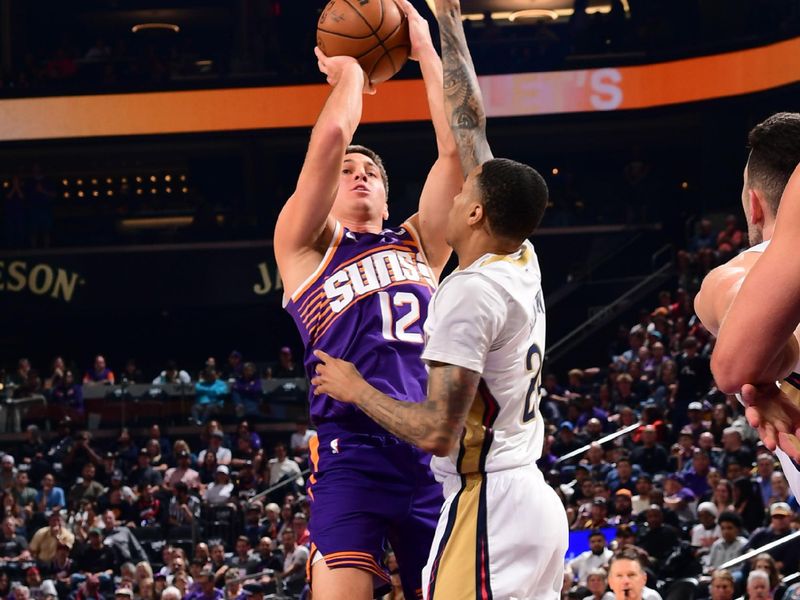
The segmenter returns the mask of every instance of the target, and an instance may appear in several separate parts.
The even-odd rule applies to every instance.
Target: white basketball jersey
[[[467,268],[452,274],[443,281],[432,298],[425,327],[426,347],[422,357],[425,361],[449,364],[469,369],[482,374],[478,392],[472,403],[459,445],[447,458],[434,457],[430,466],[438,476],[498,471],[531,464],[541,456],[545,424],[538,412],[542,363],[545,347],[545,311],[539,264],[532,244],[527,241],[512,255],[484,255]]]

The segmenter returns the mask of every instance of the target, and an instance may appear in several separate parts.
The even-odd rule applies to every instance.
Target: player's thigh
[[[369,573],[360,569],[352,568],[344,568],[330,569],[323,560],[319,560],[312,566],[313,600],[371,600],[373,596],[373,576]]]
[[[564,509],[557,495],[546,483],[538,470],[528,469],[517,469],[488,477],[486,510],[490,585],[495,598],[514,598],[534,600],[555,600],[559,599],[563,578],[564,558],[568,542],[568,526]]]

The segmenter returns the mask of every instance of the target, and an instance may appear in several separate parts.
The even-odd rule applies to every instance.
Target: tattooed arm
[[[458,441],[464,426],[468,412],[475,397],[481,374],[464,368],[442,363],[430,363],[427,400],[421,403],[402,402],[383,394],[365,381],[352,363],[331,357],[322,351],[316,351],[315,355],[324,362],[317,366],[317,374],[312,380],[315,394],[328,394],[340,401],[355,404],[377,423],[393,434],[437,456],[447,456]]]
[[[444,77],[444,87],[445,103],[449,121],[458,147],[463,173],[465,177],[478,166],[494,157],[486,137],[486,115],[476,73],[467,44],[462,22],[460,4],[459,0],[436,0],[437,19],[440,31]]]

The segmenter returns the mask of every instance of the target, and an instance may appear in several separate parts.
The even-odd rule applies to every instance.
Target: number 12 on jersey
[[[421,333],[406,331],[410,327],[419,321],[420,315],[420,308],[419,299],[412,292],[399,292],[392,294],[382,291],[378,293],[382,318],[382,329],[383,337],[389,341],[399,341],[420,344],[424,341]],[[392,306],[398,309],[408,307],[407,312],[395,320]]]
[[[542,352],[537,344],[533,344],[529,349],[526,358],[526,370],[530,375],[530,381],[525,400],[522,421],[526,423],[536,418],[536,411],[539,397],[538,393],[540,385],[543,362]]]

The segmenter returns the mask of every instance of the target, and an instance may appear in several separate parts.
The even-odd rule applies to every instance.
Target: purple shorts
[[[407,599],[422,598],[421,573],[427,561],[443,501],[442,488],[429,469],[430,455],[388,434],[362,434],[349,432],[338,425],[327,423],[318,427],[318,443],[311,443],[311,458],[313,473],[309,478],[308,491],[311,504],[311,516],[309,524],[312,546],[309,566],[319,551],[329,568],[357,568],[373,574],[377,588],[390,584],[389,576],[382,559],[389,543],[397,558],[404,594]]]

